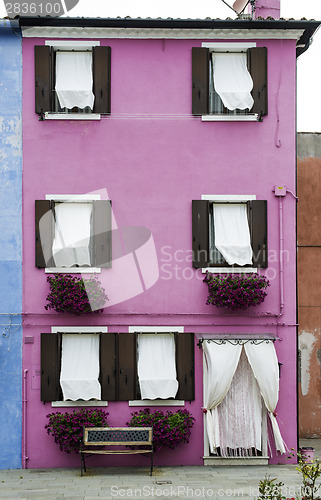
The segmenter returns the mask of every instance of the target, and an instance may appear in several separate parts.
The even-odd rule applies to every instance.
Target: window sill
[[[73,268],[75,267],[69,268],[57,268],[53,267],[51,268],[45,268],[45,273],[52,274],[62,273],[71,274],[90,274],[101,273],[101,268],[91,267],[83,267]]]
[[[145,407],[166,406],[184,406],[186,401],[182,400],[132,400],[128,402],[130,408],[131,407],[136,407],[134,406],[141,407]]]
[[[214,115],[202,115],[201,119],[203,120],[201,121],[218,121],[237,122],[242,121],[246,122],[259,121],[259,115],[257,114],[243,115],[216,115],[212,114]]]
[[[234,274],[241,273],[257,273],[257,268],[243,267],[234,268],[232,267],[208,267],[206,268],[202,268],[202,273],[206,273],[206,272],[219,274],[232,273],[236,273]]]
[[[83,120],[88,121],[95,120],[99,120],[101,119],[101,115],[96,113],[52,113],[46,112],[44,116],[45,121],[46,120]]]
[[[103,407],[108,406],[108,402],[106,401],[52,401],[51,404],[52,407]]]

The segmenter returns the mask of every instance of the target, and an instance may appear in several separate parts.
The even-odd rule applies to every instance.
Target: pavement
[[[276,483],[285,483],[280,488],[280,493],[287,498],[293,499],[300,494],[300,488],[302,484],[301,476],[294,465],[271,465],[269,466],[189,466],[165,467],[155,467],[153,476],[149,476],[149,467],[115,467],[93,468],[87,467],[87,473],[81,478],[79,468],[0,470],[0,500],[7,500],[17,499],[22,500],[50,500],[63,499],[92,500],[132,498],[137,500],[150,498],[159,500],[172,499],[190,500],[199,498],[223,500],[254,500],[259,497],[258,484],[266,476],[277,478]],[[315,457],[321,459],[321,438],[311,440],[300,440],[300,447],[313,447],[315,451]],[[321,496],[321,486],[317,495]]]

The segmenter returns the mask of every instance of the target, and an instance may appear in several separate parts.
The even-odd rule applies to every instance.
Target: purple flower
[[[126,424],[131,427],[153,427],[153,440],[154,450],[156,451],[164,447],[167,447],[173,449],[178,445],[182,443],[187,443],[191,433],[191,429],[195,420],[193,416],[186,410],[179,410],[175,412],[168,411],[164,414],[161,410],[157,410],[151,413],[149,407],[136,412],[131,413],[132,419]]]
[[[52,309],[60,313],[64,312],[78,315],[91,313],[92,311],[101,312],[108,298],[103,287],[100,282],[97,276],[92,276],[84,281],[82,278],[76,277],[69,274],[57,274],[59,275],[48,276],[47,280],[50,286],[50,292],[46,299],[48,303],[45,306],[46,311]]]
[[[54,440],[59,446],[61,451],[68,453],[74,452],[78,454],[82,445],[83,435],[83,427],[95,426],[100,427],[108,426],[107,417],[109,413],[99,409],[89,409],[83,408],[80,410],[75,410],[71,413],[60,413],[60,412],[48,414],[49,423],[45,427],[48,434],[52,434]]]
[[[258,305],[263,302],[267,294],[265,290],[270,284],[265,276],[261,276],[255,273],[248,275],[244,274],[218,275],[207,273],[204,282],[207,283],[209,295],[208,294],[207,304],[211,304],[217,307],[235,310],[241,309],[244,310],[253,305]]]

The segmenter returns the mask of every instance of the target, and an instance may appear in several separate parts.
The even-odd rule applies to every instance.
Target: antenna
[[[238,14],[242,13],[248,4],[249,2],[249,0],[236,0],[233,4],[233,8]]]
[[[239,16],[241,16],[249,3],[251,4],[251,8],[252,12],[251,13],[253,18],[255,8],[255,4],[256,0],[235,0],[232,7],[226,0],[220,0]]]
[[[239,13],[230,5],[224,0],[220,0],[226,5],[237,14]]]

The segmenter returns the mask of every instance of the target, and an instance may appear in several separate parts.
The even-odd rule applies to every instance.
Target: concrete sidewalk
[[[170,498],[187,499],[203,498],[232,499],[240,499],[251,500],[258,497],[258,487],[259,481],[268,475],[284,483],[281,492],[285,497],[292,498],[299,494],[302,483],[300,475],[293,464],[280,466],[250,466],[208,467],[196,466],[156,467],[153,476],[149,477],[149,468],[122,468],[118,467],[88,468],[86,476],[80,477],[80,468],[70,469],[48,469],[4,470],[0,471],[0,496],[1,500],[17,499],[22,500],[44,500],[63,499],[94,500],[128,498],[142,499],[153,498],[161,500]],[[310,446],[315,448],[315,456],[321,458],[321,440],[300,440],[300,446]]]

